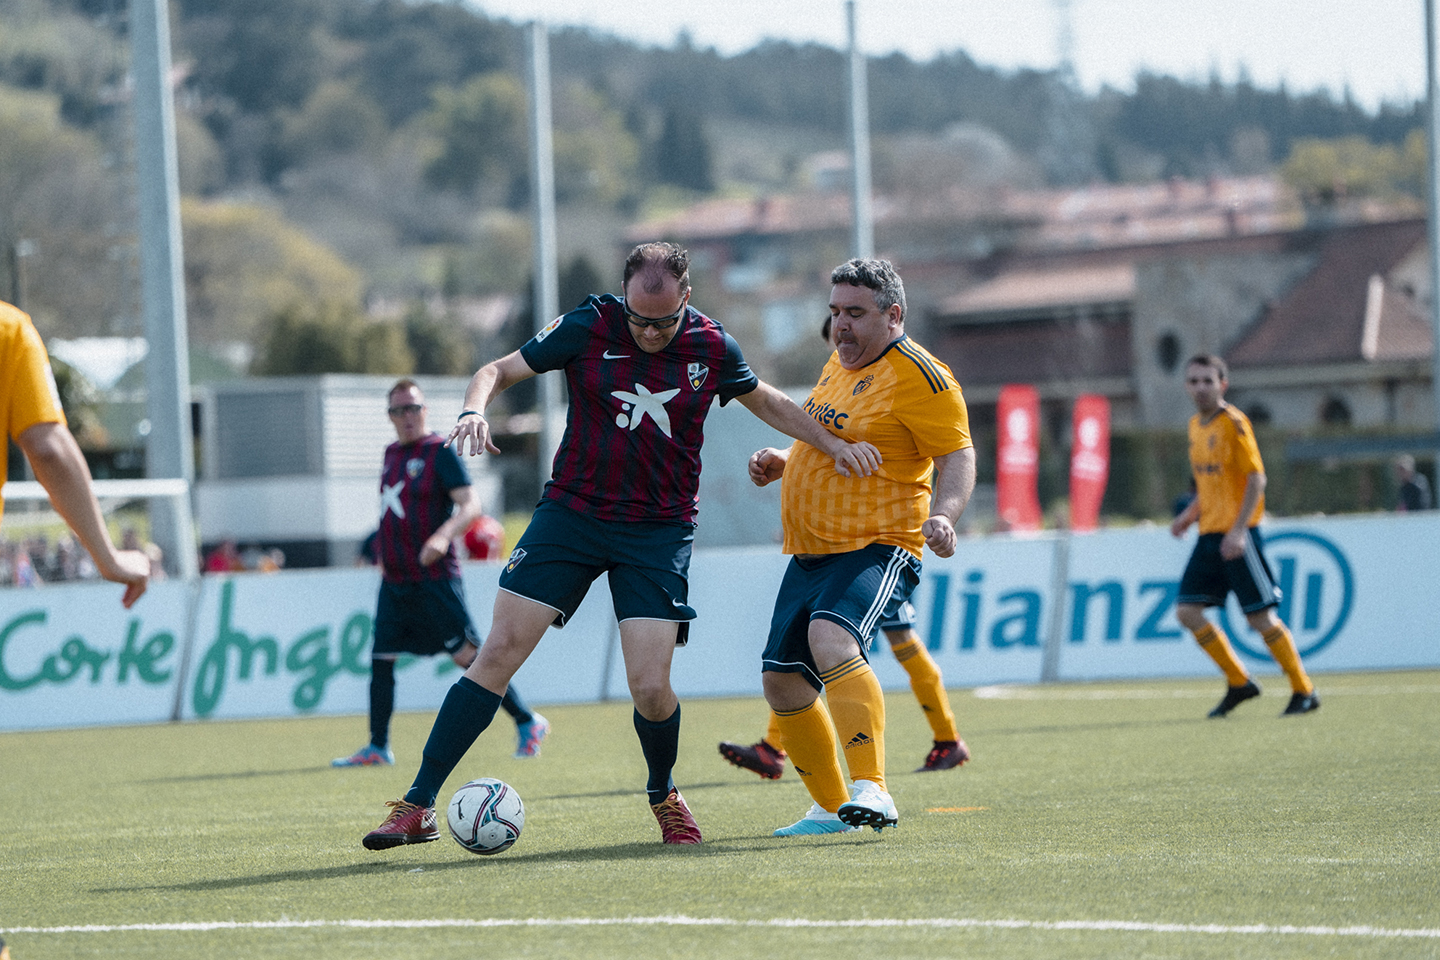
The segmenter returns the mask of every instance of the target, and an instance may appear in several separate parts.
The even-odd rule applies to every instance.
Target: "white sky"
[[[1135,72],[1142,68],[1186,79],[1206,79],[1213,71],[1232,82],[1243,66],[1256,83],[1267,88],[1286,80],[1292,93],[1327,88],[1338,97],[1347,83],[1357,100],[1367,106],[1422,97],[1425,89],[1424,0],[857,0],[861,48],[875,56],[898,50],[923,61],[940,52],[963,49],[979,63],[1005,69],[1054,66],[1058,60],[1059,5],[1069,4],[1076,72],[1084,88],[1093,91],[1104,83],[1130,91]],[[767,37],[845,46],[844,0],[666,0],[636,3],[631,0],[468,0],[488,15],[520,22],[540,17],[553,25],[583,25],[652,45],[671,45],[680,29],[688,29],[695,43],[728,54],[745,50]]]

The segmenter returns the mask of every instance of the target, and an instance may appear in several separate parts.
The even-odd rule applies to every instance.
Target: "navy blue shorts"
[[[456,652],[466,641],[478,647],[480,640],[469,615],[465,602],[462,582],[456,578],[413,582],[382,581],[378,597],[372,656],[392,656],[402,654],[425,656]]]
[[[1250,527],[1242,556],[1231,561],[1221,557],[1220,546],[1224,535],[1220,533],[1201,534],[1182,576],[1177,603],[1207,606],[1223,606],[1229,592],[1234,592],[1243,612],[1249,614],[1279,604],[1281,596],[1263,552],[1262,540],[1257,527]]]
[[[864,655],[868,655],[870,643],[886,611],[906,602],[918,584],[921,562],[902,547],[875,543],[857,551],[812,558],[792,557],[777,595],[769,636],[762,660],[762,671],[801,673],[816,690],[824,690],[810,647],[808,633],[811,619],[825,619],[839,624],[854,636]]]
[[[542,501],[499,577],[499,588],[556,609],[555,626],[562,627],[574,614],[594,580],[607,573],[617,620],[642,619],[678,622],[677,646],[687,643],[689,622],[698,615],[688,604],[688,572],[695,528],[690,524],[598,520],[551,500]]]
[[[891,598],[880,620],[879,629],[883,631],[894,631],[914,628],[917,618],[917,613],[915,607],[907,598],[896,595]]]

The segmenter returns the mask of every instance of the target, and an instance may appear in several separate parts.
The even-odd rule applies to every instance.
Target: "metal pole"
[[[537,20],[528,25],[533,210],[534,328],[537,332],[558,315],[558,287],[548,31],[544,23]],[[538,398],[541,421],[539,452],[539,480],[542,488],[548,477],[564,426],[564,409],[561,397],[561,381],[556,376],[541,376],[539,380]]]
[[[1432,367],[1432,394],[1436,427],[1440,430],[1440,195],[1440,126],[1440,77],[1437,53],[1440,49],[1440,41],[1434,0],[1425,0],[1427,83],[1428,195],[1428,235],[1431,275]],[[1437,451],[1437,463],[1440,463],[1440,451]]]
[[[193,458],[189,396],[188,344],[183,275],[183,256],[179,212],[179,194],[173,99],[169,81],[172,72],[167,0],[135,0],[130,7],[134,93],[136,167],[138,190],[142,307],[148,347],[146,362],[148,434],[146,438],[147,476],[193,481]],[[151,538],[164,550],[171,570],[187,580],[199,576],[190,503],[187,497],[162,497],[151,501]]]
[[[25,258],[30,255],[34,246],[33,242],[27,239],[16,240],[10,247],[9,252],[11,279],[10,303],[22,311],[26,309]]]
[[[853,226],[852,249],[854,257],[869,258],[874,256],[874,229],[871,193],[871,165],[866,62],[858,42],[856,22],[856,0],[846,0],[846,12],[849,42],[849,91],[850,95],[849,122],[852,168],[852,192]]]

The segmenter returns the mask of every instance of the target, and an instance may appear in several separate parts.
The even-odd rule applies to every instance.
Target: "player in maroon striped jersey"
[[[713,320],[691,307],[687,254],[669,243],[636,246],[625,262],[621,297],[598,295],[548,325],[519,350],[479,369],[467,389],[465,409],[450,437],[461,454],[498,453],[483,412],[496,395],[514,384],[548,370],[564,370],[570,394],[567,427],[540,505],[501,575],[490,634],[466,674],[451,689],[433,727],[415,783],[385,821],[363,841],[372,850],[431,838],[435,799],[446,777],[492,719],[510,679],[552,625],[564,626],[595,578],[608,575],[634,709],[633,721],[649,771],[647,791],[665,843],[700,843],[701,834],[671,776],[678,748],[681,707],[669,679],[674,649],[688,639],[688,571],[697,505],[703,423],[714,402],[737,399],[766,423],[827,453],[841,474],[869,476],[880,464],[872,446],[846,443],[825,430],[780,391],[753,376],[736,342]]]

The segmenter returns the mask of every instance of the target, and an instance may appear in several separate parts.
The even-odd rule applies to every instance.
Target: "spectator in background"
[[[1393,469],[1399,485],[1396,511],[1407,512],[1430,510],[1433,506],[1432,493],[1428,479],[1425,475],[1417,471],[1414,457],[1405,453],[1396,457],[1393,462]]]
[[[219,573],[243,571],[245,567],[235,541],[231,539],[225,539],[206,556],[203,570],[207,573]]]

